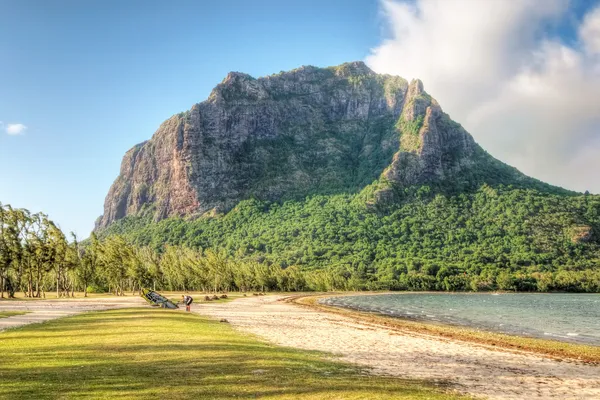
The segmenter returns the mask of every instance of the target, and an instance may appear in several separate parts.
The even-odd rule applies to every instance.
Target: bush
[[[87,286],[87,293],[91,294],[102,293],[106,293],[107,291],[107,289],[95,284],[94,284]]]

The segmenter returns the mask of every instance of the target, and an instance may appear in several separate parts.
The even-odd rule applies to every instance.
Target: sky
[[[277,1],[273,0],[127,1],[0,0],[0,202],[47,213],[64,230],[86,238],[103,210],[104,197],[118,173],[123,154],[135,144],[149,139],[162,121],[204,100],[230,70],[263,76],[304,65],[329,66],[362,59],[377,72],[397,74],[408,79],[421,78],[427,90],[456,121],[461,123],[489,153],[537,178],[574,190],[600,193],[600,5],[598,1],[569,0],[329,0]]]

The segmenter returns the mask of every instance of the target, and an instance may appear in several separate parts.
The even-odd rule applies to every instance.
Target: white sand
[[[460,392],[491,399],[600,399],[600,367],[571,361],[559,361],[528,353],[520,353],[498,350],[486,346],[451,340],[410,332],[400,332],[370,323],[360,323],[347,317],[320,311],[280,301],[282,296],[247,297],[227,303],[202,303],[193,305],[194,312],[218,318],[225,318],[239,330],[255,334],[275,344],[333,353],[342,360],[371,368],[373,373],[398,376],[403,378],[422,379],[448,383]]]

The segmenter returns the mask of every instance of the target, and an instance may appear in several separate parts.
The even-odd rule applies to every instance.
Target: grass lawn
[[[28,312],[18,311],[0,311],[0,318],[5,318],[13,316],[22,315],[28,314],[26,313]]]
[[[236,332],[227,324],[183,312],[142,308],[88,313],[6,331],[0,333],[0,398],[20,399],[67,398],[105,398],[210,399],[233,398],[304,399],[455,399],[460,398],[418,382],[382,377],[367,376],[354,367],[327,360],[319,353],[295,350],[269,345],[249,335]]]

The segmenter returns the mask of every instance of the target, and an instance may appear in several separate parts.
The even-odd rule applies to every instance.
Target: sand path
[[[529,353],[519,353],[495,350],[485,346],[450,340],[421,334],[395,331],[375,324],[357,322],[350,318],[280,301],[282,296],[244,298],[227,303],[204,303],[194,306],[194,312],[218,318],[225,318],[239,330],[255,334],[275,344],[334,353],[342,360],[371,368],[374,373],[398,376],[404,378],[432,380],[447,383],[460,392],[484,398],[504,400],[515,399],[600,399],[600,367],[576,362],[562,362]]]
[[[4,318],[0,318],[0,330],[22,326],[34,323],[39,323],[58,318],[79,314],[88,311],[95,311],[139,306],[147,304],[140,296],[129,297],[91,298],[55,300],[5,301],[0,302],[0,311],[20,311],[27,312],[27,314]]]

